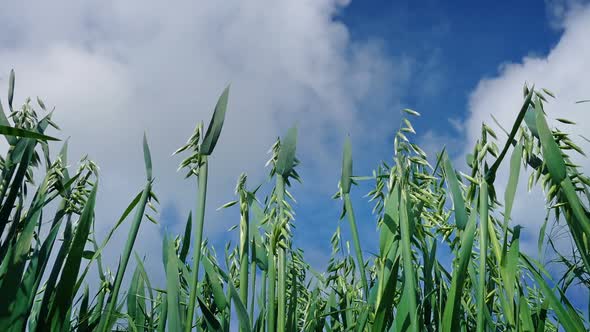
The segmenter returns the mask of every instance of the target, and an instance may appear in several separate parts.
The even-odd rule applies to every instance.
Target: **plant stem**
[[[277,326],[277,332],[284,332],[286,323],[285,317],[286,311],[286,252],[285,247],[279,246],[278,251],[278,303]],[[283,205],[285,189],[285,182],[283,176],[277,174],[276,189],[278,208],[278,226],[283,227],[287,227],[288,220],[284,220],[284,205]],[[284,239],[286,243],[289,239]]]
[[[256,294],[256,262],[253,256],[252,259],[250,270],[251,275],[252,273],[251,284],[251,292],[252,296],[251,299],[249,315],[250,315],[250,325],[253,326],[254,324],[254,305]],[[254,247],[254,243],[252,240],[252,251],[253,253],[255,249]]]
[[[518,114],[515,122],[507,140],[500,154],[494,163],[486,173],[484,180],[490,184],[493,184],[494,180],[495,180],[496,172],[507,152],[524,118],[529,106],[534,92],[534,87],[526,97],[524,102]]]
[[[479,287],[478,294],[479,292],[477,307],[478,307],[477,316],[477,332],[484,332],[486,323],[485,320],[485,311],[487,310],[486,303],[486,266],[488,242],[488,234],[487,230],[488,224],[487,222],[488,218],[488,184],[482,180],[480,198],[480,255],[479,278]]]
[[[267,291],[268,275],[267,271],[263,270],[261,274],[262,281],[261,286],[261,293],[259,303],[260,307],[259,309],[261,314],[267,310],[265,306],[267,302]],[[265,330],[265,326],[266,324],[264,318],[262,321],[262,325],[260,331],[264,331]]]
[[[248,263],[249,243],[249,215],[247,198],[245,194],[240,193],[241,216],[240,225],[240,298],[247,310],[248,294],[248,281],[249,267]],[[244,330],[241,326],[239,330]]]
[[[275,325],[275,298],[276,276],[274,251],[275,251],[274,245],[271,244],[271,250],[269,251],[268,264],[268,295],[267,300],[268,304],[267,319],[267,332],[271,332],[274,331]]]
[[[185,331],[188,332],[192,330],[192,326],[195,308],[197,293],[199,267],[201,256],[201,247],[204,221],[206,198],[207,185],[208,167],[208,163],[207,156],[203,155],[201,161],[198,172],[198,192],[196,216],[194,220],[195,237],[192,275],[190,296],[189,297],[189,305],[187,311],[187,321],[185,327]]]
[[[286,254],[284,248],[279,248],[278,253],[278,303],[277,326],[277,332],[284,332],[286,324],[285,316],[286,312],[286,278],[285,274],[286,266]]]

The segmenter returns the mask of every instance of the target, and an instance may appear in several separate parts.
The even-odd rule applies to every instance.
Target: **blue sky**
[[[353,1],[338,17],[349,27],[352,38],[379,38],[387,54],[392,57],[409,57],[415,69],[404,92],[403,100],[406,105],[420,110],[424,116],[420,124],[424,128],[443,130],[437,124],[449,118],[466,118],[467,98],[482,78],[497,75],[500,64],[519,61],[529,54],[546,55],[559,39],[561,31],[551,27],[548,10],[537,1],[504,1],[484,2],[462,1],[443,2],[438,1]]]
[[[430,131],[445,137],[453,136],[460,141],[467,134],[450,123],[451,118],[460,123],[467,118],[469,109],[468,100],[482,78],[499,75],[501,64],[518,62],[528,55],[546,56],[559,40],[562,30],[551,25],[552,19],[549,9],[535,1],[524,1],[514,4],[507,1],[476,3],[468,1],[447,2],[433,1],[353,1],[335,16],[348,27],[351,39],[364,40],[371,39],[380,45],[388,57],[409,62],[409,75],[402,89],[395,85],[391,86],[392,90],[400,90],[400,106],[415,109],[423,116],[412,120],[419,134]],[[354,166],[363,174],[368,176],[380,160],[390,160],[392,149],[392,138],[399,123],[399,109],[386,109],[391,105],[370,105],[371,111],[359,110],[360,112],[385,114],[385,118],[392,123],[391,131],[378,148],[372,150]],[[374,250],[375,221],[370,216],[371,205],[361,198],[371,187],[363,186],[357,189],[357,212],[369,225],[365,224],[366,243]],[[324,205],[310,203],[298,216],[304,220],[328,219],[333,221],[339,210],[326,212]],[[320,229],[312,226],[308,231],[302,225],[297,231],[304,233],[305,242],[320,243],[329,249],[328,239],[334,228]],[[450,145],[446,147],[457,153],[462,153],[464,147]],[[436,148],[440,150],[445,144],[454,142],[441,140]],[[313,196],[310,202],[327,199]],[[344,220],[344,230],[348,222]],[[306,198],[301,204],[308,203]]]
[[[558,25],[550,4],[543,6],[536,1],[475,3],[468,1],[449,2],[427,1],[354,1],[335,17],[347,25],[352,39],[375,39],[388,57],[409,61],[409,75],[399,96],[400,106],[418,110],[423,116],[412,121],[419,134],[417,138],[419,142],[425,138],[419,135],[426,132],[436,139],[433,148],[438,152],[444,145],[457,156],[459,164],[467,147],[463,143],[469,139],[465,124],[470,116],[470,98],[482,80],[503,75],[502,65],[522,62],[525,57],[545,58],[561,39],[565,29]],[[326,259],[329,248],[328,240],[333,231],[334,221],[339,212],[340,202],[332,204],[332,211],[326,211],[324,204],[316,203],[326,199],[312,195],[299,203],[306,206],[298,215],[305,223],[297,229],[298,238],[297,243],[311,249],[313,260],[316,253],[323,250],[325,255],[319,255],[319,260]],[[363,185],[353,191],[356,215],[361,221],[361,235],[365,252],[369,255],[377,250],[377,234],[371,212],[372,205],[363,195],[371,189],[370,185]],[[389,160],[391,153],[391,138],[396,125],[396,110],[381,110],[387,120],[392,122],[392,132],[376,150],[360,148],[361,162],[354,165],[358,175],[367,175],[376,167],[375,158]],[[531,243],[536,242],[540,222],[534,222],[523,234],[523,241]],[[586,289],[575,289],[569,294],[577,305],[584,307],[587,300]],[[344,239],[351,241],[346,218],[342,223]],[[542,205],[541,193],[536,192],[536,197],[527,199]],[[379,112],[379,105],[370,105],[371,112]],[[516,217],[514,223],[522,223]],[[484,121],[491,123],[490,117]],[[392,90],[399,88],[392,85]]]
[[[293,192],[297,199],[295,240],[318,269],[327,260],[330,250],[329,240],[337,225],[341,202],[330,199],[337,188],[342,143],[346,134],[352,136],[356,175],[369,174],[379,161],[391,159],[393,134],[399,125],[401,108],[413,108],[423,116],[413,121],[420,143],[431,153],[447,145],[460,164],[476,138],[482,121],[489,122],[491,113],[506,125],[520,105],[522,84],[527,81],[554,91],[559,98],[546,107],[551,118],[566,117],[580,122],[573,133],[590,132],[590,117],[572,102],[590,97],[590,60],[590,7],[586,1],[571,0],[471,2],[467,1],[257,0],[200,1],[178,0],[173,7],[165,3],[111,0],[75,2],[57,0],[32,6],[24,1],[4,4],[0,20],[0,56],[0,85],[6,86],[6,77],[12,67],[17,73],[16,103],[28,96],[41,96],[47,105],[56,106],[55,119],[63,129],[60,137],[70,137],[72,164],[86,153],[100,165],[102,178],[98,198],[97,233],[104,236],[144,182],[141,136],[146,129],[154,158],[155,189],[162,202],[159,227],[146,222],[135,249],[149,258],[146,267],[156,278],[161,278],[161,233],[182,233],[187,212],[194,208],[196,191],[195,181],[186,181],[175,171],[180,159],[169,155],[187,140],[198,121],[208,121],[219,93],[231,82],[230,102],[224,129],[211,163],[205,235],[218,245],[236,236],[225,231],[239,221],[237,209],[219,212],[214,209],[233,198],[233,189],[240,172],[248,172],[250,187],[263,182],[268,170],[263,168],[269,146],[293,124],[298,123],[300,168],[304,183],[294,185]],[[536,233],[542,217],[542,193],[520,189],[521,203],[514,206],[514,219],[525,226],[526,237]],[[376,246],[375,220],[364,195],[370,187],[365,184],[352,190],[365,251],[369,254]],[[115,267],[119,251],[105,251],[105,262]],[[113,247],[121,246],[125,240],[125,227],[113,240]],[[524,243],[523,249],[534,250],[536,243]],[[590,167],[586,159],[579,162]]]

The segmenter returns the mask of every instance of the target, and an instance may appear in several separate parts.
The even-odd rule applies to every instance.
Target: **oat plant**
[[[482,124],[481,133],[465,161],[442,147],[439,152],[429,157],[415,141],[416,132],[410,120],[421,115],[412,109],[403,110],[399,127],[394,132],[392,156],[379,163],[369,175],[354,174],[351,138],[345,140],[337,194],[344,206],[340,219],[320,224],[336,229],[328,244],[332,250],[325,270],[312,270],[303,250],[296,247],[296,201],[290,191],[294,181],[302,182],[297,170],[306,165],[296,157],[297,128],[291,128],[270,148],[269,181],[253,186],[244,173],[237,178],[236,199],[224,205],[238,232],[236,244],[228,241],[219,254],[204,235],[209,158],[221,136],[229,95],[227,87],[218,100],[206,132],[200,122],[185,145],[174,153],[189,153],[180,165],[187,178],[197,177],[196,209],[188,212],[183,235],[164,234],[162,257],[150,257],[133,250],[141,227],[159,227],[151,155],[145,135],[143,144],[146,179],[104,238],[99,238],[95,231],[96,198],[100,195],[99,167],[87,156],[70,166],[67,139],[54,154],[52,149],[59,139],[48,131],[59,130],[43,100],[26,98],[18,108],[14,98],[16,77],[10,72],[7,103],[0,100],[0,133],[8,144],[0,159],[0,330],[5,331],[479,331],[582,331],[590,329],[587,309],[567,295],[590,289],[590,180],[572,160],[585,152],[563,128],[575,123],[558,117],[559,127],[550,127],[545,106],[555,96],[548,90],[524,85],[522,104],[515,106],[515,120],[507,130],[502,123]],[[518,202],[517,186],[525,180],[529,189],[539,185],[545,194],[546,206],[535,254],[521,250],[524,231],[512,210]],[[153,280],[145,263],[162,258],[165,280]],[[126,221],[129,225],[126,244],[118,249],[109,241]],[[351,198],[351,186],[364,181],[371,186],[365,201]],[[105,249],[122,253],[114,271],[102,260]],[[356,216],[352,204],[371,204],[372,216]],[[363,251],[372,233],[377,248],[375,252]],[[567,252],[557,242],[566,240],[572,244]],[[505,186],[496,185],[499,176],[506,176]],[[350,240],[343,235],[345,227],[351,232]]]

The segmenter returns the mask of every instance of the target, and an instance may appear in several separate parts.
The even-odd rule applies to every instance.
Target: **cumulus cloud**
[[[386,57],[377,40],[351,41],[347,27],[333,18],[349,2],[340,0],[231,1],[177,1],[172,4],[135,1],[101,1],[37,3],[33,6],[20,2],[6,3],[0,13],[0,73],[6,74],[14,67],[17,74],[16,101],[30,95],[42,97],[47,105],[56,105],[55,118],[66,136],[71,136],[71,159],[87,154],[100,164],[102,177],[97,212],[97,232],[103,236],[144,182],[141,134],[147,130],[153,156],[157,190],[165,209],[176,209],[183,218],[193,205],[196,190],[194,181],[184,181],[176,169],[179,159],[170,157],[171,152],[184,143],[199,120],[209,120],[215,101],[224,87],[231,83],[229,109],[224,130],[212,160],[207,235],[214,238],[234,222],[218,218],[213,208],[230,199],[235,180],[242,170],[248,172],[254,184],[263,180],[267,149],[292,123],[298,123],[300,134],[299,155],[306,165],[306,175],[316,189],[332,191],[337,177],[325,177],[325,169],[339,170],[340,151],[334,145],[349,131],[361,145],[379,139],[388,126],[369,127],[359,106],[365,103],[391,106],[396,95],[390,88],[408,77],[395,73],[408,71]],[[148,223],[141,230],[136,250],[154,256],[149,259],[159,271],[160,230]],[[182,226],[168,222],[168,227],[177,232]],[[126,235],[123,231],[114,241],[121,243]],[[118,253],[111,252],[111,264]]]
[[[557,45],[545,56],[528,56],[518,63],[510,63],[502,65],[497,76],[483,79],[479,83],[469,100],[469,113],[465,124],[467,140],[474,143],[480,133],[482,122],[493,123],[490,115],[494,115],[504,127],[510,128],[523,100],[522,87],[524,83],[534,84],[538,88],[546,88],[555,93],[557,99],[548,101],[545,108],[551,125],[556,126],[555,118],[566,118],[577,122],[577,126],[565,127],[564,123],[558,126],[570,133],[574,141],[587,151],[589,145],[578,135],[587,135],[590,130],[590,121],[589,104],[578,104],[574,102],[590,98],[590,81],[585,73],[590,72],[590,41],[587,37],[587,33],[590,29],[590,6],[585,6],[563,15],[563,34]],[[539,188],[528,194],[526,190],[526,177],[521,176],[518,194],[512,217],[513,225],[518,224],[525,226],[525,235],[529,240],[525,242],[525,250],[536,255],[536,239],[545,215],[543,208],[545,196]],[[503,194],[509,169],[505,168],[498,177],[498,191]],[[590,170],[590,163],[587,158],[578,156],[573,160],[581,165],[585,171]],[[561,240],[561,246],[565,247],[570,244]]]
[[[588,0],[545,0],[546,10],[551,26],[555,29],[564,29],[566,26],[567,18],[579,10],[583,10],[584,8],[589,2]]]

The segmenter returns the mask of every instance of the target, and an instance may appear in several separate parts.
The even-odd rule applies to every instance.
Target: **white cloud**
[[[339,170],[340,149],[333,149],[334,138],[340,139],[347,131],[364,144],[378,139],[387,126],[369,127],[358,105],[368,101],[371,105],[392,102],[391,87],[407,78],[407,69],[388,60],[377,41],[354,42],[350,39],[347,28],[332,18],[348,1],[337,0],[247,1],[225,1],[177,1],[173,4],[136,1],[99,1],[38,3],[34,5],[18,2],[4,4],[0,17],[0,77],[4,77],[13,66],[17,74],[16,100],[20,102],[29,95],[42,97],[47,105],[56,105],[55,119],[62,127],[64,136],[71,136],[71,163],[86,153],[100,164],[102,175],[98,206],[97,225],[99,234],[105,234],[143,183],[142,132],[147,129],[157,178],[156,189],[163,203],[177,205],[183,217],[194,204],[196,187],[193,181],[184,181],[176,169],[179,159],[170,157],[170,153],[183,144],[199,120],[208,121],[219,93],[231,81],[230,103],[225,126],[211,163],[207,235],[214,236],[236,221],[217,218],[213,208],[230,199],[235,180],[242,170],[248,172],[253,184],[263,179],[267,148],[296,120],[300,128],[300,155],[305,164],[314,189],[326,187],[332,192],[337,176],[319,175],[319,170]],[[159,270],[160,244],[158,230],[147,222],[140,232],[136,249],[141,253],[148,253],[150,262]],[[115,247],[122,244],[127,234],[123,232],[115,240]],[[116,252],[111,252],[110,266],[114,267]]]
[[[546,9],[549,19],[551,26],[555,29],[564,29],[566,26],[567,18],[579,10],[583,10],[585,5],[589,4],[588,0],[545,0]]]
[[[572,134],[572,139],[588,151],[588,144],[577,135],[590,133],[590,121],[589,104],[575,104],[575,101],[590,98],[590,81],[586,75],[590,70],[590,41],[587,34],[590,29],[590,6],[585,7],[576,7],[576,11],[563,16],[564,32],[559,42],[546,56],[540,57],[527,56],[519,63],[504,64],[496,77],[482,79],[470,97],[469,104],[469,114],[465,123],[468,142],[474,143],[480,134],[482,122],[494,124],[490,115],[494,115],[505,128],[510,128],[523,101],[522,88],[524,83],[534,84],[538,88],[546,88],[555,93],[557,99],[549,101],[545,106],[551,125],[558,125],[554,118],[566,118],[577,122],[576,126],[567,127],[563,123],[558,126]],[[530,238],[525,244],[525,250],[531,253],[536,253],[536,237],[545,216],[543,207],[544,195],[538,188],[530,193],[526,192],[526,177],[521,175],[519,189],[513,214],[513,225],[520,224],[526,227],[524,231]],[[498,193],[502,198],[508,171],[505,167],[498,177]],[[584,170],[590,170],[590,163],[587,158],[578,158],[574,160],[582,165]],[[474,145],[468,144],[469,149]],[[562,242],[564,246],[569,244]]]

